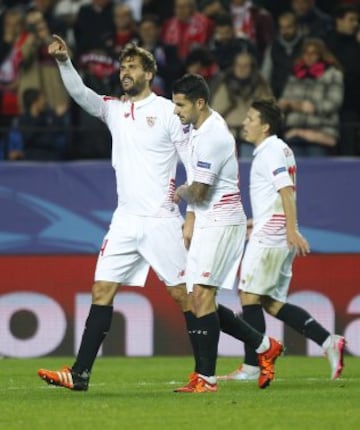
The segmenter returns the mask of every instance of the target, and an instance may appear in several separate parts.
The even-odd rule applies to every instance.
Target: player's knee
[[[194,312],[197,317],[201,317],[210,313],[216,310],[215,295],[216,291],[215,287],[203,286],[195,285],[192,295],[192,303]]]
[[[272,316],[276,316],[281,306],[278,302],[272,299],[267,297],[263,297],[261,302],[264,310],[270,315]]]
[[[170,295],[173,299],[183,311],[184,311],[188,310],[189,304],[188,306],[189,298],[186,289],[185,285],[183,286],[167,287],[167,289]]]
[[[93,284],[92,289],[92,303],[100,305],[111,305],[119,284],[111,282],[98,281]]]

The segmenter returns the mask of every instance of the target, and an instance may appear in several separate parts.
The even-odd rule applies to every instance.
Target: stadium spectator
[[[118,88],[116,80],[117,76],[118,65],[112,50],[115,36],[114,5],[112,0],[92,0],[91,4],[82,6],[79,11],[74,27],[76,46],[76,60],[86,85],[100,94],[114,94]],[[73,157],[83,159],[105,159],[110,158],[110,136],[108,130],[100,120],[91,116],[85,111],[74,105],[74,123],[78,126],[79,134],[75,134],[73,149]]]
[[[185,61],[185,72],[191,74],[197,74],[201,76],[208,82],[209,82],[215,77],[219,70],[219,67],[211,53],[209,49],[205,46],[195,48],[190,52]]]
[[[21,53],[19,47],[22,41],[21,36],[24,30],[24,12],[19,8],[11,8],[4,11],[3,24],[0,42],[0,126],[8,126],[11,122],[13,117],[19,114],[19,106],[17,93],[19,74],[19,66],[21,59]]]
[[[224,70],[231,66],[236,55],[243,52],[248,52],[259,60],[259,55],[257,50],[255,44],[246,37],[235,37],[235,34],[232,22],[232,18],[230,14],[224,13],[217,16],[214,20],[214,33],[212,38],[209,43],[210,49],[220,69]]]
[[[143,0],[142,12],[142,16],[147,15],[153,15],[157,16],[161,25],[168,19],[173,15],[175,0]]]
[[[226,0],[198,0],[197,2],[199,11],[208,17],[213,20],[217,18],[218,16],[229,12],[228,3],[230,3]]]
[[[274,28],[274,21],[272,16],[266,9],[256,6],[251,0],[230,0],[230,12],[233,20],[233,24],[236,37],[248,37],[256,46],[260,55],[261,61],[266,49],[273,41],[275,29]]]
[[[142,15],[143,4],[146,3],[146,0],[120,0],[120,3],[124,4],[130,7],[132,14],[133,17],[136,23],[140,22]],[[115,1],[119,2],[119,0]]]
[[[242,157],[251,157],[254,148],[249,144],[242,140],[241,133],[242,125],[249,107],[255,98],[272,96],[272,92],[269,85],[262,76],[258,69],[256,59],[248,53],[239,53],[234,59],[232,67],[220,74],[215,78],[211,84],[212,90],[212,107],[223,116],[235,138],[239,147],[239,155]]]
[[[175,0],[174,15],[163,23],[162,40],[165,44],[177,46],[178,57],[183,61],[184,61],[191,50],[196,47],[208,43],[212,35],[213,29],[213,22],[203,14],[197,11],[195,0]]]
[[[52,31],[40,10],[30,9],[26,15],[26,29],[24,33],[21,37],[21,43],[19,47],[21,54],[21,60],[19,66],[19,75],[18,98],[22,110],[24,107],[22,104],[24,91],[29,88],[38,88],[44,95],[50,107],[54,110],[69,104],[69,99],[62,82],[58,69],[54,60],[48,55],[47,45],[51,37]]]
[[[115,29],[115,33],[113,41],[112,50],[115,58],[117,59],[120,55],[121,51],[127,43],[133,42],[137,37],[137,26],[133,14],[132,9],[126,4],[119,3],[114,5],[113,12],[113,17]]]
[[[297,18],[299,27],[302,35],[306,37],[318,37],[322,38],[332,27],[332,20],[330,16],[318,8],[316,4],[315,0],[291,0],[291,7]]]
[[[74,25],[76,21],[80,8],[85,5],[89,5],[91,2],[91,0],[60,0],[55,3],[54,9],[54,16],[60,19],[64,22],[66,26],[66,30],[65,35],[67,41],[73,50],[75,50],[75,44]]]
[[[281,95],[288,77],[291,73],[294,62],[300,55],[302,44],[304,39],[299,30],[295,14],[291,12],[285,12],[278,17],[278,35],[270,47],[266,51],[262,65],[261,71],[264,77],[270,84],[275,97],[279,98]]]
[[[10,148],[16,147],[16,141],[21,140],[25,160],[49,161],[62,160],[66,159],[68,146],[67,125],[68,127],[67,105],[57,107],[56,112],[47,106],[45,95],[38,88],[29,88],[24,91],[23,96],[24,113],[20,115],[19,119],[13,127],[10,134],[8,143]]]
[[[359,10],[356,6],[344,5],[338,7],[334,13],[335,21],[335,28],[325,36],[324,40],[329,49],[339,61],[342,67],[344,75],[344,99],[340,114],[341,130],[339,144],[339,155],[345,155],[349,156],[357,154],[356,142],[357,138],[356,133],[359,133],[360,126],[360,45],[356,38],[357,33],[359,29]]]
[[[141,20],[138,26],[139,45],[152,53],[157,63],[157,73],[154,79],[152,86],[154,92],[160,95],[161,94],[171,98],[171,88],[173,80],[179,77],[183,70],[183,65],[177,57],[177,48],[173,45],[167,45],[162,42],[160,38],[161,30],[160,22],[156,15],[144,15]]]
[[[113,17],[113,4],[112,0],[92,0],[91,4],[83,5],[79,10],[74,26],[74,30],[76,46],[76,55],[78,59],[81,55],[86,54],[95,50],[107,50],[111,45],[113,35],[115,31]]]
[[[321,39],[306,39],[303,45],[301,56],[295,63],[292,75],[289,77],[279,102],[280,106],[286,114],[284,136],[296,155],[301,156],[325,156],[332,153],[331,148],[335,147],[338,139],[339,113],[343,100],[343,74],[335,57],[330,53]]]

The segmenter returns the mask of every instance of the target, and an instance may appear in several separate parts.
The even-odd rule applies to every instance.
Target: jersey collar
[[[255,148],[253,152],[253,156],[255,156],[270,144],[270,142],[271,142],[278,138],[277,137],[276,135],[273,135],[268,137],[264,140]]]
[[[211,125],[212,121],[214,117],[214,112],[215,111],[211,110],[211,114],[209,116],[201,125],[198,129],[192,128],[192,135],[195,136],[204,133],[208,130]]]
[[[138,101],[133,102],[134,106],[136,109],[141,107],[150,103],[154,100],[155,100],[157,96],[152,92],[150,95],[143,99]]]

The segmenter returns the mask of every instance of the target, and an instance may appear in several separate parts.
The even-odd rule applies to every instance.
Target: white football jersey
[[[171,101],[153,93],[144,99],[133,103],[129,101],[125,102],[115,98],[99,95],[84,85],[80,77],[69,60],[64,63],[59,63],[61,74],[65,85],[69,93],[80,106],[90,114],[99,118],[107,124],[112,136],[112,164],[115,170],[118,199],[118,206],[112,221],[123,214],[160,217],[179,216],[179,208],[173,201],[177,163],[186,149],[188,141],[188,128],[182,126],[181,122],[174,113],[174,106]]]
[[[187,173],[188,177],[188,183],[197,182],[211,185],[208,198],[202,204],[192,204],[191,208],[195,211],[196,225],[199,227],[237,225],[246,223],[246,218],[241,201],[239,185],[239,169],[235,141],[224,120],[217,112],[213,112],[198,129],[191,128],[189,147],[189,153]]]
[[[252,235],[260,239],[261,243],[269,246],[278,244],[279,246],[286,244],[286,219],[280,195],[278,191],[282,188],[289,186],[296,187],[296,164],[293,152],[290,148],[284,141],[273,135],[264,140],[255,150],[250,172],[250,196],[253,220],[253,228]]]

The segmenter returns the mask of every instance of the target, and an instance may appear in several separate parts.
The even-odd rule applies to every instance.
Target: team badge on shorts
[[[153,127],[155,125],[156,117],[151,116],[147,116],[149,117],[146,117],[147,124],[151,127]]]

